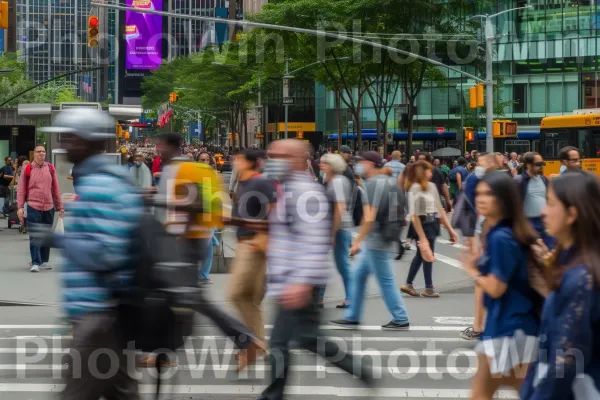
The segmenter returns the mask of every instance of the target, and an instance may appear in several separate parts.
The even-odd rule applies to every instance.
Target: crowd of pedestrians
[[[236,345],[239,371],[265,356],[271,365],[271,382],[257,399],[283,400],[290,375],[291,344],[318,354],[371,387],[375,385],[371,365],[342,350],[335,341],[325,341],[319,324],[328,284],[329,263],[332,255],[345,292],[338,318],[331,323],[351,329],[360,327],[368,278],[374,274],[391,320],[382,321],[382,329],[394,331],[410,330],[410,312],[401,293],[435,299],[441,296],[434,286],[435,243],[440,235],[464,244],[463,266],[474,286],[474,324],[461,333],[462,339],[477,340],[478,369],[472,381],[472,399],[493,399],[499,387],[512,386],[524,400],[596,399],[600,397],[600,352],[595,333],[600,326],[600,254],[593,241],[600,236],[600,182],[596,176],[582,171],[580,151],[572,146],[560,151],[561,176],[547,177],[542,173],[546,162],[534,151],[521,155],[471,152],[453,161],[433,159],[430,154],[416,154],[403,163],[402,153],[394,151],[388,160],[372,150],[356,155],[345,145],[338,153],[312,154],[306,143],[294,139],[274,141],[267,150],[245,149],[232,156],[233,174],[228,190],[215,170],[214,154],[225,149],[205,149],[183,145],[178,133],[161,134],[154,143],[136,143],[125,150],[128,168],[110,166],[100,157],[102,140],[110,139],[111,119],[98,110],[62,111],[48,130],[69,131],[64,140],[69,160],[75,163],[72,174],[76,197],[62,200],[54,167],[45,160],[45,148],[36,146],[32,163],[4,169],[5,181],[16,181],[19,218],[23,218],[26,210],[30,228],[32,271],[49,269],[49,248],[60,248],[66,261],[61,274],[66,311],[73,327],[74,351],[78,351],[87,366],[95,348],[124,349],[119,340],[118,305],[113,293],[133,287],[133,239],[151,200],[152,217],[171,237],[177,237],[186,263],[195,265],[197,279],[186,286],[203,289],[194,296],[195,310],[209,317]],[[236,252],[225,296],[232,302],[241,320],[234,319],[205,297],[215,233],[225,225],[236,226]],[[138,399],[137,385],[122,364],[114,380],[100,379],[85,368],[77,377],[69,375],[63,399],[96,399],[118,393],[121,398]],[[395,245],[399,245],[398,260],[413,243],[417,250],[402,285],[394,272]],[[268,297],[277,304],[272,331],[266,346],[264,299]],[[139,358],[137,366],[177,365],[157,351]],[[50,231],[55,212],[62,217],[66,209],[64,233]],[[422,268],[426,287],[420,294],[412,284]],[[222,202],[231,203],[231,215],[223,214]]]

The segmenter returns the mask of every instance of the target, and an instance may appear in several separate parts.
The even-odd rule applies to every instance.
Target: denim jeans
[[[33,224],[43,224],[52,225],[54,220],[54,209],[46,211],[40,211],[35,209],[28,205],[27,208],[27,217],[28,223]],[[40,265],[49,261],[50,249],[49,247],[43,247],[33,244],[30,240],[30,250],[32,262],[32,265]]]
[[[362,316],[362,311],[367,280],[370,275],[374,273],[378,281],[381,291],[381,295],[388,310],[392,315],[394,323],[402,324],[408,322],[408,316],[405,304],[395,280],[391,261],[392,253],[385,251],[381,251],[368,249],[363,245],[359,254],[356,268],[352,271],[351,278],[351,287],[350,306],[346,311],[344,319],[352,321],[360,321]]]
[[[338,230],[335,243],[334,254],[335,264],[344,284],[345,294],[345,299],[347,302],[350,298],[350,272],[349,253],[351,245],[352,236],[350,231]],[[324,286],[320,292],[320,299],[323,300],[326,288]]]
[[[216,239],[214,230],[213,232],[211,238],[208,242],[208,246],[206,247],[199,274],[199,279],[204,280],[209,280],[209,275],[212,267],[213,257],[213,250],[214,242]]]
[[[4,200],[2,211],[4,214],[8,214],[9,208],[10,197],[9,199],[8,195]]]
[[[423,261],[419,247],[417,245],[417,253],[411,263],[407,279],[407,284],[412,284],[422,264],[423,264],[423,271],[426,288],[433,288],[432,273],[433,263]],[[433,253],[435,250],[435,243],[437,235],[437,229],[431,224],[423,224],[423,229],[431,247]]]

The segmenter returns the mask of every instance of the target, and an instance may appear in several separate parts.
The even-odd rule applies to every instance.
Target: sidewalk
[[[50,262],[53,267],[52,271],[41,271],[37,273],[30,273],[28,264],[30,260],[28,235],[20,235],[16,229],[5,229],[4,220],[0,220],[0,240],[0,252],[1,256],[0,269],[0,305],[22,304],[58,306],[60,301],[60,287],[59,274],[61,263],[60,251],[55,249],[51,250]],[[436,287],[441,293],[464,293],[473,291],[473,286],[462,269],[454,267],[446,263],[437,261],[434,265],[434,276]],[[332,259],[330,265],[330,283],[326,291],[325,298],[326,303],[340,303],[344,298],[344,289]],[[227,303],[228,276],[224,274],[211,274],[213,283],[209,289],[216,303]],[[403,283],[407,275],[410,263],[414,255],[414,251],[406,251],[402,261],[394,261],[394,271],[398,285]],[[224,250],[227,257],[233,256],[235,245],[235,237],[233,232],[227,230],[224,235],[226,245]],[[372,296],[379,296],[379,289],[373,276],[369,281],[367,287],[367,295]],[[416,278],[415,287],[420,288],[424,286],[422,271]],[[446,254],[445,258],[454,257],[454,254]]]

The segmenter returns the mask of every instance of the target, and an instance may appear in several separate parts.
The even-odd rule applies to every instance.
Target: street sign
[[[441,134],[440,135],[444,133],[445,130],[444,127],[437,127],[436,130],[437,134]]]
[[[295,100],[294,97],[284,97],[283,100],[283,104],[286,105],[293,105]]]
[[[264,134],[260,133],[256,133],[258,134],[255,134],[255,138],[258,139],[264,139],[265,135],[264,137]]]

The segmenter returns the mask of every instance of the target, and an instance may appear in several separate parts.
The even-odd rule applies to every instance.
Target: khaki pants
[[[246,324],[258,338],[264,341],[264,312],[261,304],[265,294],[266,257],[264,252],[255,250],[255,247],[241,240],[236,249],[236,254],[231,273],[229,293],[229,298],[234,304],[239,311],[243,319]]]

